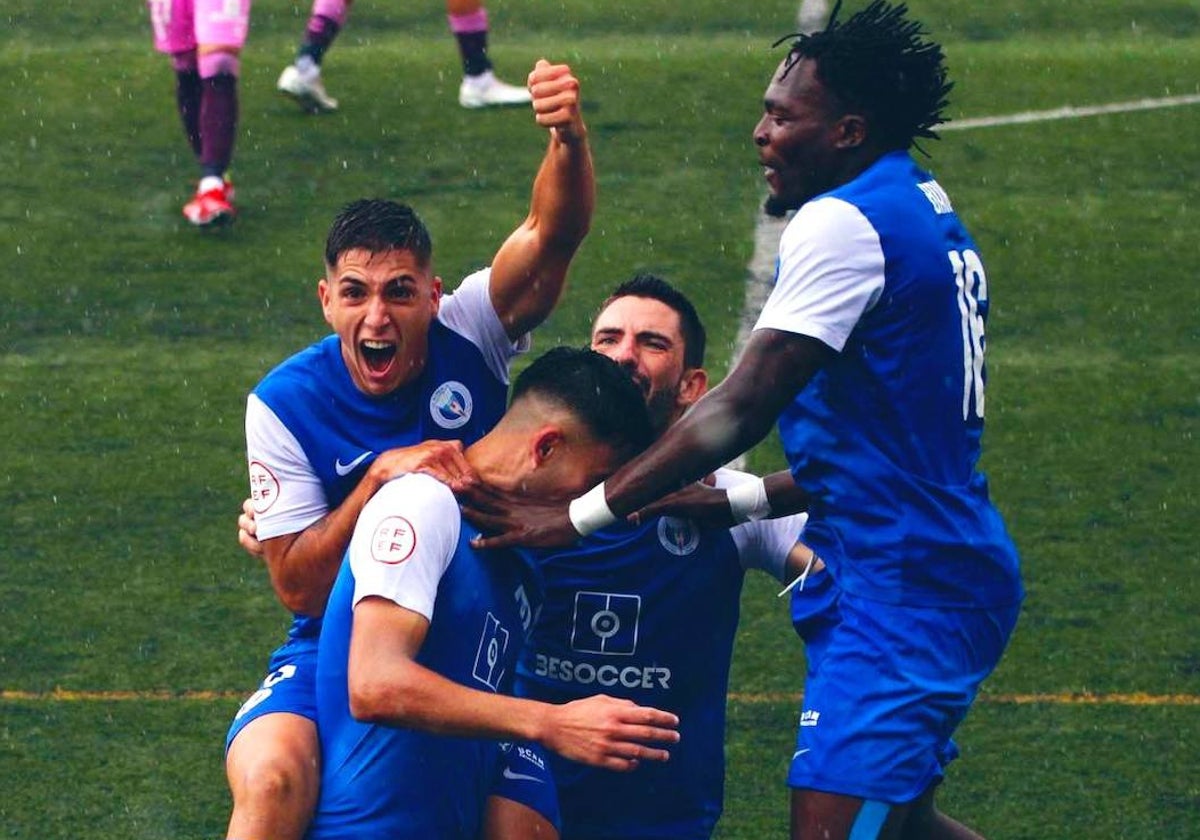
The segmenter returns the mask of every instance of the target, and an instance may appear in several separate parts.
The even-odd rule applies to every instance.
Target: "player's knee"
[[[202,51],[199,55],[197,61],[200,77],[208,79],[221,75],[231,76],[237,78],[240,73],[240,56],[235,52],[221,50],[208,52]]]
[[[299,750],[284,751],[274,750],[265,752],[256,751],[250,755],[233,757],[227,770],[235,804],[251,802],[288,802],[303,801],[314,795],[318,785],[316,756],[303,755]]]

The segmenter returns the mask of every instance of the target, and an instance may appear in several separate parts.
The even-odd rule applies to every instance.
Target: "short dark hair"
[[[627,372],[612,360],[590,349],[561,346],[549,350],[533,362],[517,378],[512,389],[512,403],[529,393],[554,401],[570,411],[585,425],[596,440],[610,445],[628,457],[641,451],[653,441],[654,434],[644,396]]]
[[[597,317],[617,299],[630,296],[657,300],[678,313],[684,345],[684,364],[686,368],[699,368],[703,366],[706,349],[706,331],[694,306],[687,296],[664,279],[650,273],[640,273],[618,285],[600,307]]]
[[[406,250],[416,256],[422,266],[428,266],[432,256],[432,242],[429,232],[420,218],[410,206],[386,199],[360,199],[346,205],[333,221],[328,234],[324,254],[325,263],[332,268],[342,254],[353,249],[363,249],[373,254],[379,254],[395,250]]]
[[[794,33],[776,41],[776,45],[793,38],[781,78],[802,58],[814,60],[817,79],[849,109],[861,110],[868,120],[868,135],[888,149],[909,149],[918,138],[939,139],[932,127],[946,121],[941,112],[948,103],[946,96],[954,85],[947,81],[943,50],[938,43],[921,38],[925,33],[920,22],[905,19],[908,10],[906,4],[892,5],[884,0],[876,0],[844,22],[837,20],[842,3],[838,0],[824,30],[810,34]]]

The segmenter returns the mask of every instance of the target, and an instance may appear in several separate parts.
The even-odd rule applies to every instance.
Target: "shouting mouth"
[[[375,375],[385,374],[389,370],[396,355],[396,343],[376,340],[361,340],[359,344],[360,353],[368,370]]]

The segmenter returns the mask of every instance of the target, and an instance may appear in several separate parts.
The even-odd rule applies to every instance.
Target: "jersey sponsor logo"
[[[451,380],[440,384],[430,397],[429,408],[431,416],[435,423],[444,429],[458,429],[470,421],[473,408],[473,399],[467,387],[461,382]]]
[[[526,746],[516,745],[516,749],[517,757],[532,764],[541,770],[545,770],[545,764],[543,758],[535,751]]]
[[[266,465],[259,461],[253,459],[249,464],[249,472],[250,494],[253,508],[256,514],[263,514],[272,507],[279,495],[280,485],[278,480]]]
[[[415,530],[409,521],[403,517],[395,516],[387,516],[380,521],[373,532],[370,545],[371,557],[378,562],[393,565],[402,563],[413,554],[417,542]]]
[[[799,725],[802,727],[814,727],[818,725],[820,716],[820,712],[812,710],[804,710],[801,715]]]
[[[508,780],[519,781],[528,781],[538,783],[544,783],[542,779],[532,775],[518,773],[506,766],[503,770],[503,777]]]
[[[369,450],[364,452],[346,464],[341,463],[340,458],[335,460],[335,471],[337,475],[343,477],[349,474],[365,460],[374,453]]]
[[[699,532],[694,523],[689,520],[675,517],[662,517],[659,521],[657,531],[660,542],[664,549],[677,556],[683,556],[694,552],[699,542]]]
[[[498,692],[505,673],[505,655],[509,642],[509,633],[495,616],[489,611],[486,617],[475,659],[472,675],[475,679],[487,686],[494,692]]]
[[[564,682],[582,685],[597,685],[608,688],[643,689],[670,689],[671,674],[670,668],[654,665],[634,665],[620,666],[609,664],[595,665],[589,662],[578,662],[560,657],[536,654],[534,669],[535,675]]]
[[[641,597],[637,595],[584,591],[576,591],[570,649],[581,652],[614,655],[632,655],[636,652],[640,615]]]

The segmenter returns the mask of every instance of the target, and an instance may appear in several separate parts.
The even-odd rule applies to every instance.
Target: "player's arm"
[[[468,486],[478,478],[464,457],[462,443],[458,441],[429,440],[413,446],[387,450],[376,458],[353,491],[334,509],[302,530],[257,542],[245,526],[254,524],[252,519],[247,520],[246,505],[239,520],[239,541],[251,554],[259,546],[274,589],[281,602],[291,611],[310,616],[321,616],[361,510],[383,484],[398,476],[410,473],[426,473],[455,489]]]
[[[578,520],[580,507],[595,510],[602,499],[613,516],[622,517],[704,475],[761,441],[788,403],[835,354],[831,348],[815,338],[773,329],[757,329],[752,333],[739,364],[721,384],[701,398],[648,449],[572,505]],[[580,534],[566,508],[560,504],[523,502],[520,509],[510,503],[500,503],[469,488],[463,496],[463,510],[475,525],[491,535],[475,541],[480,548],[515,545],[563,546],[572,544]]]
[[[561,293],[570,261],[587,233],[591,222],[595,195],[594,174],[585,125],[580,110],[579,83],[567,65],[539,60],[528,78],[537,123],[549,130],[549,144],[534,182],[529,213],[523,223],[508,237],[493,259],[490,286],[491,300],[509,337],[515,340],[537,326],[551,313]]]
[[[471,689],[438,674],[415,661],[430,625],[424,616],[381,597],[368,596],[355,605],[348,668],[348,683],[351,713],[360,721],[419,729],[443,735],[539,742],[573,760],[614,770],[630,770],[643,760],[667,760],[668,752],[647,744],[677,742],[677,718],[672,714],[614,698],[599,696],[559,706]]]
[[[712,527],[728,527],[745,522],[767,518],[776,518],[806,511],[810,496],[796,485],[789,471],[783,470],[733,487],[715,487],[706,482],[694,482],[653,502],[630,515],[631,521],[640,522],[658,516],[675,516],[704,522]]]

